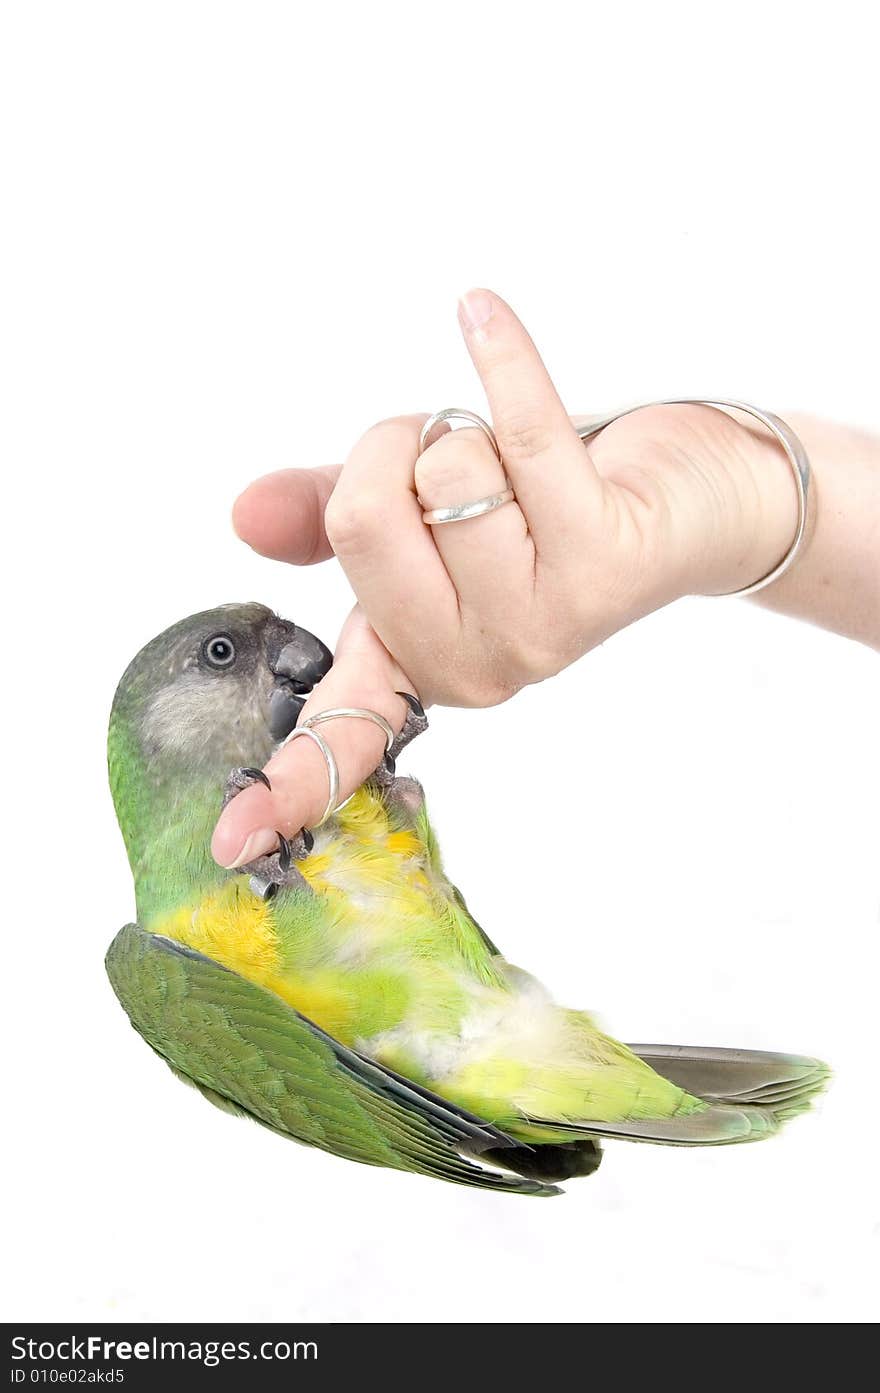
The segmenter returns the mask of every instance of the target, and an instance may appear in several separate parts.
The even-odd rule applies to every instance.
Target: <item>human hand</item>
[[[334,667],[310,697],[301,719],[332,706],[362,706],[377,710],[399,731],[407,710],[399,690],[416,691],[424,704],[490,706],[553,674],[627,624],[686,593],[718,594],[738,589],[769,572],[789,546],[797,521],[797,496],[789,467],[775,440],[713,408],[687,405],[646,408],[615,421],[585,448],[523,326],[502,299],[485,291],[473,291],[461,301],[460,324],[489,401],[503,466],[479,430],[437,430],[420,456],[417,441],[426,416],[387,420],[367,431],[343,467],[283,471],[256,481],[235,504],[238,535],[263,554],[300,565],[338,556],[360,602],[340,637]],[[326,798],[326,773],[320,753],[306,740],[279,750],[267,767],[273,791],[255,785],[227,805],[211,846],[221,864],[243,864],[276,844],[275,828],[290,836],[321,816]],[[321,729],[337,756],[343,798],[376,768],[382,753],[382,732],[363,721],[338,721]],[[507,472],[516,501],[477,518],[431,529],[422,521],[422,509],[443,507],[501,491]]]

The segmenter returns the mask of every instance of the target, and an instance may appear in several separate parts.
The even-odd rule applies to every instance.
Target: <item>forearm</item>
[[[864,432],[807,416],[786,417],[803,442],[811,461],[813,477],[809,532],[802,552],[789,573],[755,597],[756,602],[783,613],[807,620],[880,649],[880,438]]]

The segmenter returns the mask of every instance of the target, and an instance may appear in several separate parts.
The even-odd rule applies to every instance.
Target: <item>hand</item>
[[[371,706],[400,730],[407,708],[394,691],[413,690],[425,704],[489,706],[555,673],[630,622],[686,593],[716,594],[736,590],[770,571],[789,546],[797,520],[797,498],[790,471],[777,442],[711,407],[650,407],[617,421],[584,447],[525,329],[502,299],[476,290],[464,298],[458,317],[489,402],[504,466],[480,431],[439,429],[420,456],[417,444],[425,416],[382,421],[362,438],[343,467],[284,471],[258,480],[237,500],[234,519],[239,535],[260,553],[300,565],[338,556],[360,603],[341,636],[333,669],[313,693],[303,715],[337,705]],[[279,751],[267,767],[273,792],[256,785],[232,801],[221,817],[211,849],[222,864],[243,863],[275,844],[274,828],[291,835],[321,816],[328,784],[322,758],[308,741],[299,741]],[[342,798],[372,772],[382,756],[382,733],[369,723],[336,721],[322,729],[338,757]],[[502,490],[507,470],[516,501],[470,521],[432,528],[422,522],[422,506],[435,509]]]

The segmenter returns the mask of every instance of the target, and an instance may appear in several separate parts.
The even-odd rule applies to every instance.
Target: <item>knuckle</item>
[[[524,412],[510,417],[501,424],[499,431],[505,453],[515,458],[526,459],[545,453],[552,447],[552,434],[546,423],[536,416]]]
[[[559,672],[574,655],[570,626],[571,620],[563,624],[546,614],[542,620],[511,640],[507,655],[511,678],[515,683],[515,690],[541,682]]]
[[[405,416],[396,416],[381,419],[370,427],[365,434],[365,438],[370,438],[378,436],[391,436],[405,434],[408,439],[413,433],[413,419]]]
[[[549,654],[545,653],[543,645],[533,641],[526,643],[519,643],[510,656],[512,669],[516,676],[516,689],[540,682],[549,675],[554,666]]]
[[[377,528],[381,526],[382,509],[379,501],[365,490],[359,490],[349,495],[334,493],[325,507],[324,526],[328,541],[335,552],[344,553],[356,550],[367,540],[373,536]]]
[[[497,463],[488,443],[485,452],[479,442],[455,439],[461,432],[450,432],[431,445],[418,459],[415,466],[415,480],[417,491],[421,496],[447,495],[451,497],[457,497],[462,487],[479,475],[486,472],[487,464],[487,452],[492,461]]]
[[[489,707],[503,704],[515,695],[523,684],[513,680],[509,675],[499,674],[483,682],[479,694],[479,705],[483,707]]]
[[[478,668],[472,672],[469,684],[470,704],[482,707],[488,707],[503,704],[518,692],[523,684],[521,680],[517,663],[513,661],[509,646],[506,642],[502,649],[493,655],[485,655]]]

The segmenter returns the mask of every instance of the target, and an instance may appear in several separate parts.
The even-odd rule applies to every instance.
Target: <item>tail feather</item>
[[[823,1063],[811,1058],[737,1049],[652,1045],[637,1045],[628,1047],[652,1069],[691,1096],[708,1104],[703,1110],[678,1112],[669,1116],[635,1120],[595,1121],[587,1117],[566,1120],[530,1117],[527,1121],[575,1136],[592,1136],[684,1146],[724,1145],[763,1139],[777,1131],[780,1125],[808,1109],[814,1097],[825,1089],[831,1071]]]
[[[635,1045],[629,1047],[656,1071],[691,1094],[707,1101],[765,1109],[782,1121],[807,1109],[812,1099],[826,1089],[830,1074],[828,1067],[820,1061],[809,1057],[731,1048],[652,1045]]]

